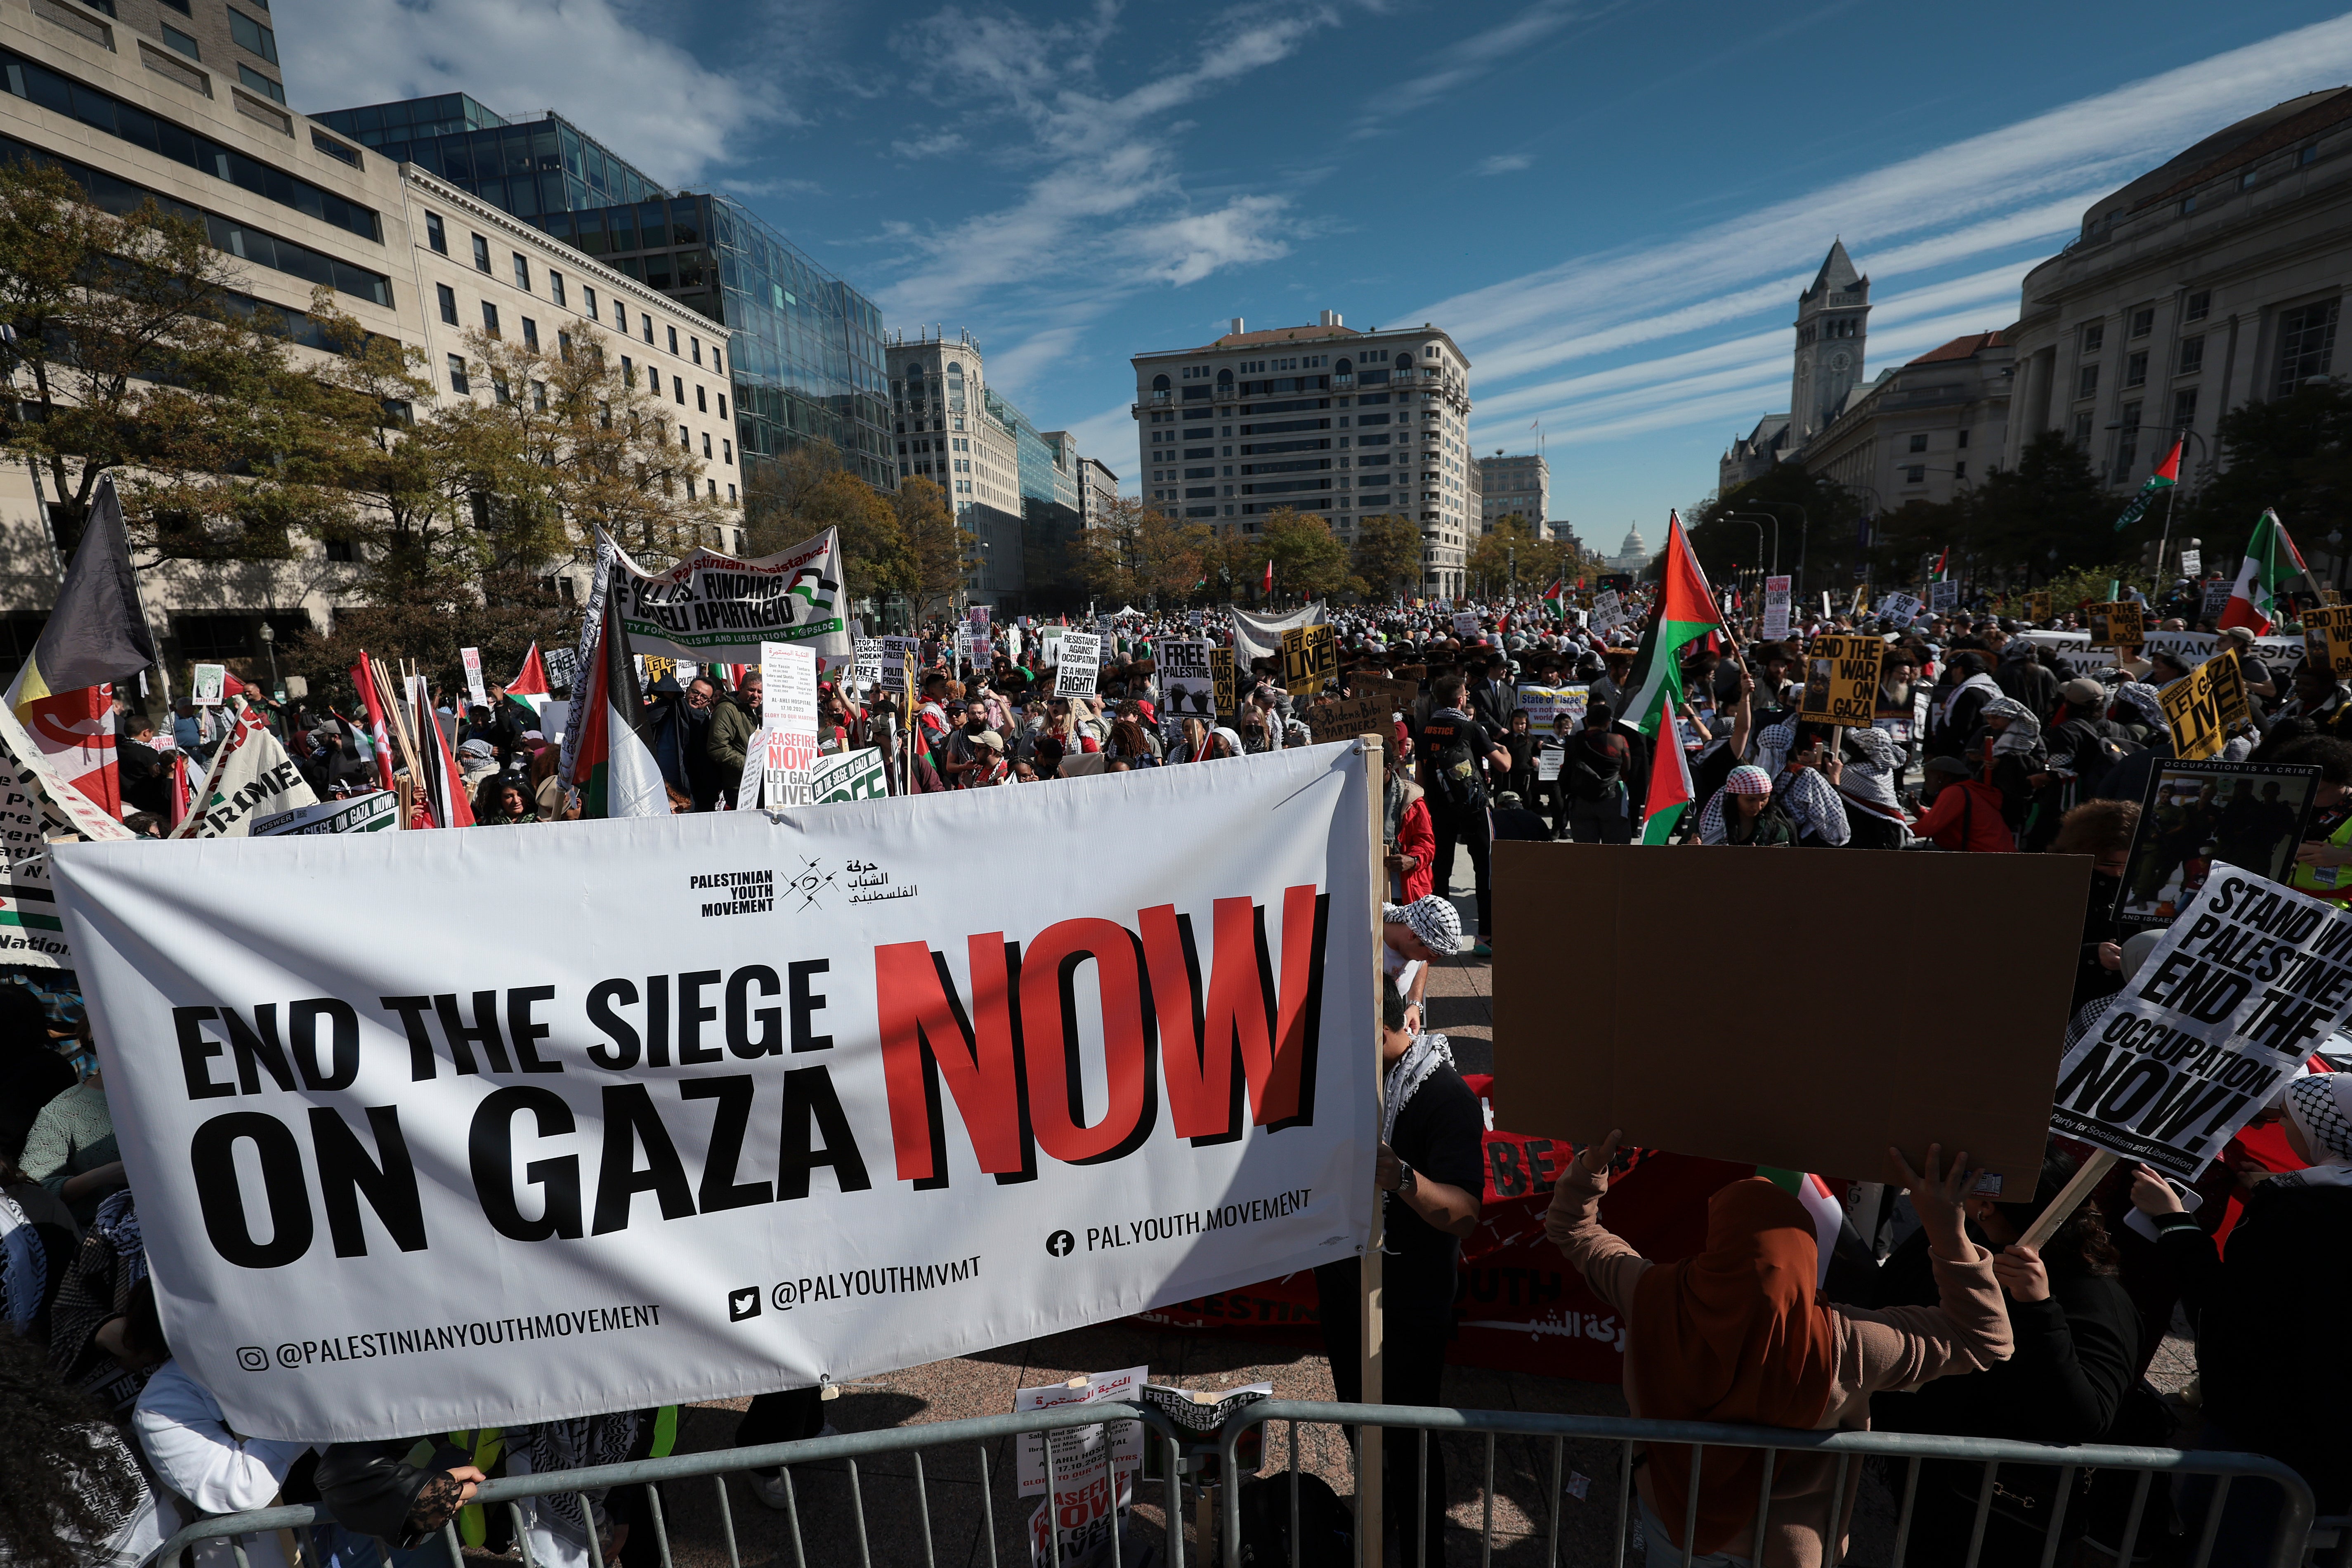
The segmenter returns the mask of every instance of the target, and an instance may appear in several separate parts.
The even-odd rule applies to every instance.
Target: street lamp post
[[[1759,564],[1763,555],[1762,531],[1759,520],[1769,521],[1773,525],[1773,538],[1769,574],[1778,575],[1777,565],[1779,531],[1779,521],[1776,514],[1769,512],[1754,514],[1727,512],[1720,515],[1727,521],[1748,521],[1759,530]]]
[[[282,697],[275,658],[274,647],[276,636],[273,626],[265,618],[259,626],[258,635],[268,657],[272,676],[271,689],[273,698]]]

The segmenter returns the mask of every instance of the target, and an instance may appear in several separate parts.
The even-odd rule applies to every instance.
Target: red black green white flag
[[[2152,472],[2141,489],[2119,516],[2115,525],[2115,531],[2120,532],[2140,520],[2156,496],[2177,486],[2183,442],[2178,437],[2169,452]]]
[[[580,791],[583,817],[660,816],[670,813],[666,787],[656,759],[635,727],[644,710],[628,636],[619,616],[618,595],[608,590],[613,554],[608,547],[601,552],[579,655],[569,730],[565,737],[562,778]]]
[[[1714,595],[1691,547],[1677,511],[1670,514],[1661,581],[1653,618],[1643,635],[1628,685],[1629,696],[1622,721],[1640,732],[1672,739],[1671,713],[1683,699],[1683,651],[1691,644],[1722,630],[1722,620]]]

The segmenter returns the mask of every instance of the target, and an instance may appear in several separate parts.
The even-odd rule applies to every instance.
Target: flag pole
[[[1370,915],[1374,938],[1371,976],[1375,1006],[1370,1050],[1375,1100],[1375,1131],[1384,1116],[1385,1076],[1383,1019],[1388,986],[1381,931],[1385,878],[1379,870],[1384,856],[1385,743],[1382,736],[1370,732],[1359,738],[1365,756],[1370,850],[1374,867]],[[1383,1402],[1384,1297],[1382,1262],[1384,1199],[1376,1183],[1372,1196],[1369,1237],[1360,1265],[1360,1338],[1361,1404],[1378,1405]],[[1384,1428],[1368,1424],[1358,1427],[1357,1546],[1359,1568],[1383,1568]]]

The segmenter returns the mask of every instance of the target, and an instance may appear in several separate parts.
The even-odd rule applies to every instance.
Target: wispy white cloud
[[[2170,157],[2202,132],[2352,73],[2352,15],[2298,29],[1730,216],[1710,217],[1704,228],[1591,253],[1397,314],[1443,322],[1473,355],[1481,436],[1513,439],[1538,415],[1555,443],[1599,441],[1696,425],[1739,426],[1786,404],[1791,343],[1788,315],[1835,233],[1874,281],[1869,356],[1874,372],[1967,332],[2006,325],[2015,315],[2022,275],[2074,234],[2083,211],[2099,196]],[[1580,362],[1599,368],[1562,376],[1559,369]]]
[[[934,157],[964,150],[968,142],[962,132],[947,131],[916,138],[897,140],[891,143],[893,153],[902,159],[914,160]]]
[[[1488,176],[1520,171],[1529,168],[1534,161],[1531,155],[1525,153],[1491,154],[1475,164],[1475,174]]]
[[[658,17],[641,18],[614,0],[277,0],[289,81],[304,109],[317,110],[462,90],[508,114],[554,108],[658,181],[675,184],[699,179],[742,141],[746,128],[797,121],[797,111],[780,82],[711,69],[664,37]]]

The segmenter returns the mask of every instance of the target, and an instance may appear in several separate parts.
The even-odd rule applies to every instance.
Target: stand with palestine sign
[[[762,641],[810,647],[826,668],[849,664],[855,658],[854,641],[839,610],[845,595],[837,530],[831,530],[785,552],[749,560],[698,548],[665,572],[647,572],[607,539],[614,561],[610,590],[619,595],[619,614],[635,653],[705,664],[759,664]]]

